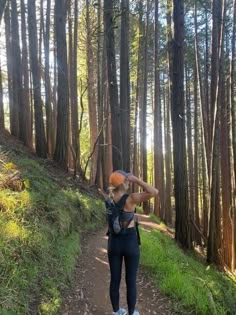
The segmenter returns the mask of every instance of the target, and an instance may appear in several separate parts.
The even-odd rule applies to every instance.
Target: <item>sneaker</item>
[[[113,312],[113,315],[128,315],[127,311],[125,309],[121,308],[116,312]]]
[[[133,315],[139,315],[141,314],[137,311],[134,311]]]

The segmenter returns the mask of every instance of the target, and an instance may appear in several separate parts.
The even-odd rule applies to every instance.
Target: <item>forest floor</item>
[[[84,235],[82,241],[82,250],[74,276],[73,282],[71,287],[66,289],[63,294],[63,304],[59,315],[75,315],[79,314],[88,315],[108,315],[112,314],[112,310],[109,297],[109,280],[110,276],[107,255],[107,245],[106,228],[88,235]],[[161,294],[154,285],[149,275],[140,266],[138,274],[137,285],[138,290],[137,307],[141,315],[155,314],[166,315],[175,314],[171,306],[171,300]],[[160,229],[160,226],[152,222],[149,217],[139,214],[139,221],[141,226],[146,229]],[[126,308],[126,290],[124,276],[124,265],[120,291],[120,306]]]

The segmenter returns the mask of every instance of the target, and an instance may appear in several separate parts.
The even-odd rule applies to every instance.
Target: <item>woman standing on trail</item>
[[[113,309],[113,315],[139,315],[139,312],[135,310],[137,290],[136,287],[136,279],[140,255],[137,232],[134,215],[136,205],[148,200],[158,195],[158,190],[134,176],[123,171],[115,171],[110,175],[109,182],[111,186],[112,200],[110,201],[111,207],[107,207],[109,216],[113,218],[112,227],[108,217],[109,226],[108,251],[108,256],[111,276],[110,287],[110,297]],[[119,306],[119,292],[122,270],[123,257],[125,262],[126,276],[127,296],[128,312]],[[136,184],[143,188],[144,192],[127,194],[130,182]],[[112,216],[115,208],[118,209],[118,219],[114,221],[114,215]],[[117,231],[117,223],[120,225]]]

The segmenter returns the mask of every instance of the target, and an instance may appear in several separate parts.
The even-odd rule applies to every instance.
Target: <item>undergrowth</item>
[[[56,177],[50,176],[43,160],[28,158],[23,151],[10,151],[0,146],[0,271],[0,315],[36,313],[44,315],[49,314],[57,314],[61,301],[60,295],[61,283],[69,281],[75,265],[80,249],[80,234],[82,230],[93,229],[103,225],[105,217],[102,202],[88,195],[80,193],[77,189],[61,184]],[[17,185],[12,184],[17,181]]]
[[[151,274],[154,281],[163,294],[171,297],[175,302],[175,307],[178,314],[216,315],[236,314],[236,283],[230,278],[217,271],[212,267],[205,265],[195,258],[183,252],[176,244],[173,240],[159,231],[148,232],[141,229],[142,246],[141,253],[141,263]]]

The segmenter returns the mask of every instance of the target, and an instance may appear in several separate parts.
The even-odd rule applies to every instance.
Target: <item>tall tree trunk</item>
[[[30,59],[31,67],[33,82],[34,106],[35,128],[35,134],[36,152],[40,157],[45,158],[47,157],[47,151],[45,134],[43,118],[42,102],[41,97],[41,86],[40,82],[41,82],[40,70],[38,60],[38,41],[36,19],[36,15],[35,0],[28,0],[28,19],[29,39],[29,43]]]
[[[21,53],[20,46],[19,31],[19,27],[17,9],[17,5],[16,0],[11,1],[12,8],[11,12],[12,32],[12,44],[13,66],[13,91],[15,96],[15,100],[17,103],[18,110],[19,132],[19,138],[24,144],[28,143],[27,139],[27,135],[25,126],[26,114],[26,109],[23,96],[22,70]]]
[[[21,97],[22,86],[20,86],[20,75],[21,65],[19,65],[18,62],[21,64],[20,56],[19,37],[18,23],[17,14],[17,7],[16,0],[11,1],[11,35],[12,39],[11,43],[12,69],[12,80],[13,102],[13,117],[12,124],[13,122],[12,133],[13,135],[19,138],[20,133],[19,126],[19,117]],[[21,128],[22,130],[22,126],[21,124]]]
[[[121,33],[120,56],[120,104],[121,116],[120,114],[122,125],[121,131],[122,141],[123,163],[123,167],[125,171],[130,171],[130,88],[129,65],[129,0],[121,0]]]
[[[184,30],[184,4],[183,0],[174,0],[174,31],[173,54],[173,82],[172,105],[173,136],[174,152],[174,180],[175,192],[176,214],[176,230],[175,239],[185,248],[191,248],[191,239],[188,202],[187,191],[187,180],[186,159],[185,136],[184,109],[184,60],[183,56]]]
[[[123,168],[123,164],[122,161],[123,157],[122,146],[121,127],[120,114],[120,107],[118,101],[118,90],[116,72],[115,47],[114,31],[113,12],[113,5],[114,1],[110,0],[104,0],[104,28],[106,48],[107,60],[108,81],[109,87],[109,97],[111,109],[111,114],[112,136],[112,152],[113,168],[114,170]]]
[[[72,72],[73,80],[72,82],[73,86],[73,101],[71,104],[71,117],[72,139],[72,145],[76,154],[75,163],[75,169],[74,173],[76,177],[77,168],[81,173],[80,158],[80,139],[79,135],[78,112],[78,95],[77,88],[78,84],[77,73],[77,67],[78,63],[77,59],[78,43],[78,0],[75,0],[74,21],[74,42],[73,46],[74,50],[73,53],[74,65],[73,74]]]
[[[112,141],[111,120],[111,111],[109,101],[109,88],[107,64],[107,57],[105,42],[106,39],[104,38],[103,50],[102,63],[102,99],[104,111],[104,119],[108,120],[107,121],[105,125],[104,136],[104,149],[103,170],[104,175],[103,178],[103,185],[106,189],[109,185],[109,177],[113,169],[112,160]]]
[[[211,116],[210,112],[209,91],[209,63],[210,65],[209,58],[209,40],[208,42],[209,24],[208,26],[209,20],[208,11],[206,8],[205,17],[205,25],[206,23],[205,32],[205,67],[204,90],[204,100],[203,102],[203,97],[201,97],[201,112],[202,122],[204,130],[204,134],[205,150],[207,166],[207,176],[209,177],[210,163],[210,159],[211,137]],[[198,57],[198,61],[199,59],[198,44],[198,38],[196,20],[195,22],[195,46],[197,43],[197,54],[194,56]],[[201,74],[200,69],[200,60],[198,63],[198,79],[201,83],[201,77],[200,79]],[[196,2],[194,6],[197,6]]]
[[[47,0],[46,19],[45,31],[44,40],[44,48],[45,52],[44,56],[45,62],[45,96],[46,118],[46,130],[47,146],[47,150],[49,157],[52,157],[54,148],[53,124],[52,111],[52,107],[51,90],[50,71],[49,67],[50,45],[50,22],[51,4],[51,0]]]
[[[168,66],[168,91],[167,95],[168,95],[166,115],[166,138],[165,142],[166,146],[166,154],[165,158],[166,172],[165,200],[165,211],[167,215],[166,218],[166,222],[172,224],[172,218],[171,195],[171,189],[172,185],[171,180],[171,163],[172,159],[171,146],[171,134],[170,125],[171,123],[172,93],[173,72],[172,65],[173,60],[172,55],[172,24],[171,26],[173,8],[171,0],[167,0],[167,17],[166,15],[167,23],[167,41],[168,45],[167,50]]]
[[[221,89],[222,90],[220,103],[221,105],[221,161],[222,197],[223,222],[223,247],[224,263],[231,269],[232,255],[232,234],[231,211],[231,185],[230,176],[231,178],[230,169],[230,158],[228,149],[230,145],[229,140],[229,135],[230,129],[229,131],[228,110],[228,103],[226,103],[225,87],[225,76],[223,72],[222,76]]]
[[[142,165],[143,179],[146,183],[148,181],[147,174],[147,101],[148,79],[148,49],[149,31],[149,27],[150,5],[150,0],[147,0],[146,24],[145,35],[144,59],[144,77],[143,82],[144,86],[143,93],[143,97],[142,118],[142,130],[140,136],[141,149],[142,161]],[[143,209],[145,213],[148,213],[150,209],[149,210],[148,202],[143,202]]]
[[[24,123],[26,135],[26,144],[29,148],[33,146],[32,139],[31,116],[30,100],[29,89],[29,77],[28,56],[27,42],[26,35],[26,26],[25,9],[25,5],[24,0],[21,0],[21,21],[22,43],[22,60],[23,82],[23,94],[25,109],[25,119]]]
[[[197,1],[195,1],[194,23],[195,33],[195,64],[197,77],[196,78],[198,86],[199,94],[199,102],[200,106],[201,120],[202,142],[202,170],[203,192],[203,233],[205,237],[207,237],[208,225],[208,215],[209,193],[209,170],[210,158],[209,151],[210,153],[209,140],[209,103],[208,80],[208,45],[208,22],[206,17],[206,40],[205,75],[205,97],[203,91],[201,70],[200,65],[198,32],[197,17]]]
[[[190,214],[191,220],[194,220],[194,177],[193,166],[194,168],[193,161],[193,153],[192,132],[192,123],[191,102],[191,93],[190,80],[192,79],[189,79],[190,74],[189,73],[187,63],[185,66],[185,74],[186,80],[185,78],[186,84],[186,104],[187,124],[186,122],[187,128],[187,136],[188,156],[188,170],[189,178],[188,180],[189,186],[188,190],[189,194],[189,198]]]
[[[138,123],[139,125],[139,134],[141,134],[142,111],[143,95],[143,60],[142,55],[143,57],[144,41],[144,34],[143,11],[143,5],[142,1],[139,1],[138,8],[139,15],[138,28],[139,39],[138,42],[138,51],[137,70],[136,85],[135,106],[135,110],[134,133],[134,149],[133,158],[133,172],[136,176],[140,176],[141,155],[139,151],[140,145],[138,141]],[[139,190],[138,185],[134,185],[132,189],[136,192]],[[137,122],[139,118],[139,123]]]
[[[201,245],[201,236],[199,233],[200,229],[200,225],[199,204],[199,179],[198,181],[199,175],[198,167],[199,145],[199,135],[198,110],[198,90],[197,69],[197,65],[195,61],[194,74],[194,108],[195,106],[194,115],[194,128],[195,132],[194,143],[194,218],[193,218],[198,229],[194,231],[196,232],[194,233],[195,237],[195,240],[198,245]]]
[[[207,258],[208,262],[213,262],[219,265],[222,264],[222,258],[220,254],[220,240],[221,236],[220,219],[220,203],[218,203],[218,189],[219,183],[217,182],[219,179],[218,171],[219,163],[219,136],[220,138],[219,129],[219,111],[218,109],[221,98],[221,89],[219,77],[219,60],[221,60],[221,52],[219,48],[222,44],[223,24],[223,18],[222,14],[225,2],[221,0],[213,0],[213,20],[212,43],[211,85],[211,134],[210,132],[212,144],[211,147],[210,179],[210,207],[209,205],[210,213],[209,230],[207,254]]]
[[[202,159],[202,174],[201,172],[202,179],[203,199],[203,207],[202,224],[201,224],[203,227],[203,234],[205,237],[206,240],[208,236],[209,215],[208,211],[209,207],[209,187],[208,183],[206,179],[208,170],[207,169],[207,164],[205,156],[205,149],[203,144],[202,144],[201,149],[202,149],[201,155]],[[204,139],[203,130],[201,127],[201,135],[202,143],[203,143],[204,143]]]
[[[154,108],[154,166],[155,186],[159,188],[160,193],[158,197],[155,198],[154,207],[154,213],[158,216],[163,220],[165,220],[165,209],[164,200],[165,202],[164,193],[164,171],[163,150],[162,135],[161,102],[160,89],[159,56],[159,0],[155,0],[155,36],[154,45],[155,49],[154,53],[155,71],[154,69],[155,85]]]
[[[11,134],[17,134],[15,127],[16,127],[15,122],[15,112],[16,112],[14,108],[16,105],[13,101],[13,87],[12,58],[12,44],[11,27],[9,7],[9,2],[6,7],[4,16],[5,28],[6,48],[7,59],[7,63],[8,83],[8,97],[9,101],[10,121],[10,130]]]
[[[97,113],[96,100],[96,85],[94,69],[95,58],[94,58],[92,33],[91,25],[90,10],[90,1],[86,0],[86,21],[87,37],[86,41],[87,53],[87,67],[88,99],[89,118],[90,132],[90,149],[92,153],[97,137],[98,133]],[[90,180],[94,185],[97,171],[97,162],[98,150],[96,146],[93,156],[91,160],[91,173]]]
[[[67,169],[68,163],[68,148],[69,126],[69,95],[68,78],[67,55],[66,30],[67,7],[67,3],[63,0],[57,0],[55,3],[55,11],[56,33],[57,60],[58,68],[58,88],[57,93],[58,97],[57,110],[57,127],[56,146],[54,154],[54,160],[58,162],[63,168]]]
[[[232,127],[232,138],[233,154],[234,176],[234,180],[233,187],[234,185],[234,190],[236,189],[236,112],[235,91],[235,66],[236,50],[235,46],[236,40],[236,0],[234,0],[234,4],[233,25],[232,46],[231,63],[231,97],[231,105]],[[234,254],[233,253],[232,262],[232,269],[236,268],[236,210],[235,208],[236,204],[235,199],[236,201],[236,191],[234,191],[233,196],[232,223],[232,250]]]
[[[102,39],[101,34],[102,30],[101,17],[101,0],[98,0],[97,9],[97,28],[98,26],[97,33],[97,90],[98,124],[98,130],[101,130],[103,124],[103,120],[106,119],[106,121],[105,126],[106,126],[108,122],[106,117],[105,119],[104,114],[104,108],[102,98],[102,91],[103,93],[102,86],[102,60],[101,56],[102,48]],[[99,140],[97,166],[97,174],[95,183],[100,187],[103,188],[104,178],[105,173],[104,172],[104,151],[103,147],[104,143],[104,130],[100,133]]]
[[[4,112],[3,99],[3,92],[2,79],[2,75],[1,64],[0,67],[0,130],[5,128]]]

